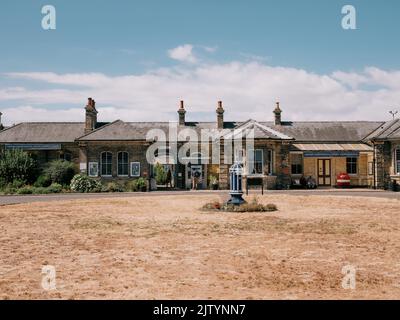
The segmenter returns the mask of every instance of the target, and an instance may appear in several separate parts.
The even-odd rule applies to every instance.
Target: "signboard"
[[[304,157],[309,157],[307,158],[314,157],[328,158],[333,157],[355,157],[355,158],[359,157],[359,152],[357,151],[306,151],[303,153]]]
[[[45,144],[39,143],[37,144],[5,144],[5,149],[7,150],[14,149],[18,149],[31,151],[50,150],[61,150],[61,144]]]

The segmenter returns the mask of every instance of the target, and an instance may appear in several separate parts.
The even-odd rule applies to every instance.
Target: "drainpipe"
[[[374,178],[373,185],[374,189],[377,189],[376,182],[376,149],[375,144],[372,140],[373,148],[373,180]]]

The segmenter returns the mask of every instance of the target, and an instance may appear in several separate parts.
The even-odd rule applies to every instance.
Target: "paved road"
[[[163,191],[143,193],[104,193],[82,194],[73,193],[69,194],[34,195],[12,195],[0,196],[0,206],[5,205],[24,203],[55,201],[81,199],[97,199],[121,197],[126,197],[149,196],[147,197],[174,195],[181,196],[197,194],[222,194],[226,195],[229,191],[210,191]],[[347,190],[333,189],[319,189],[315,190],[269,190],[264,193],[267,194],[277,194],[300,195],[318,195],[341,196],[381,197],[380,198],[396,199],[400,200],[400,192],[394,192],[363,189],[351,189]],[[251,191],[250,194],[261,194],[260,191]]]

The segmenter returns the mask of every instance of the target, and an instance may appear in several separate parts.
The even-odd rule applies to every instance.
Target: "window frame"
[[[248,164],[249,164],[247,169],[248,173],[248,175],[263,175],[264,173],[264,154],[263,149],[251,149],[249,150],[248,159]],[[261,173],[259,173],[255,171],[255,173],[250,172],[251,167],[252,168],[254,169],[256,168],[255,163],[256,165],[256,152],[261,152]],[[252,167],[250,166],[251,164],[252,162]],[[252,154],[252,159],[251,157]]]
[[[358,163],[358,157],[346,157],[346,173],[349,175],[358,175],[359,164]],[[349,164],[352,170],[354,168],[351,166],[355,165],[355,172],[349,172]],[[355,162],[348,161],[351,159],[356,160]]]
[[[130,164],[129,159],[129,152],[125,151],[119,151],[117,154],[117,176],[120,177],[129,177],[129,173],[130,169],[129,164]],[[119,158],[121,154],[127,154],[126,163],[122,163],[121,165],[126,165],[127,167],[126,174],[121,174],[120,171],[120,158]]]
[[[131,177],[140,177],[141,175],[141,163],[137,161],[132,161],[134,162],[130,162],[130,173]],[[138,175],[134,175],[133,172],[132,168],[134,164],[138,165]]]
[[[102,151],[100,155],[100,176],[103,177],[112,177],[113,175],[113,153],[110,151]],[[107,154],[107,153],[111,154],[111,161],[110,163],[106,162],[106,165],[111,165],[111,174],[103,174],[103,154]]]
[[[299,152],[294,153],[293,151],[291,154],[290,152],[290,169],[291,175],[304,175],[304,157],[303,153]],[[292,162],[292,156],[296,155],[294,156],[300,156],[301,160],[300,159],[300,164],[294,164]],[[293,172],[293,167],[294,165],[296,166],[300,166],[301,169],[300,172]]]
[[[396,175],[400,175],[400,146],[398,146],[395,148],[394,155],[394,159],[395,161],[394,166],[394,170]]]

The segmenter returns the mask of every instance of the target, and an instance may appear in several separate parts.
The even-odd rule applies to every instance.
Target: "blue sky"
[[[203,106],[224,97],[232,107],[232,116],[244,116],[240,112],[251,95],[253,107],[247,107],[250,116],[259,116],[263,110],[262,102],[272,105],[274,100],[279,99],[287,103],[292,117],[305,117],[301,120],[329,118],[336,119],[342,110],[350,107],[354,118],[375,119],[379,98],[383,108],[398,104],[398,87],[388,82],[390,78],[397,77],[400,69],[400,44],[398,37],[400,26],[400,2],[395,0],[366,0],[336,1],[332,0],[230,1],[191,0],[145,1],[92,1],[56,0],[42,1],[2,0],[0,4],[0,108],[7,111],[13,108],[32,108],[39,111],[37,120],[41,120],[40,110],[62,110],[64,114],[52,113],[50,120],[60,120],[70,111],[72,121],[79,117],[75,109],[84,104],[84,95],[105,92],[98,82],[88,87],[79,79],[80,75],[91,75],[90,81],[99,81],[102,75],[112,82],[121,80],[126,91],[109,91],[124,96],[130,85],[142,96],[135,101],[129,95],[114,104],[112,98],[102,100],[111,117],[113,108],[127,108],[129,120],[153,118],[155,111],[165,108],[159,102],[168,101],[166,116],[174,114],[175,103],[187,93],[195,119],[209,120]],[[297,92],[293,85],[300,85],[295,82],[284,87],[277,85],[287,79],[280,76],[294,71],[300,78],[302,72],[309,76],[299,80],[307,88],[307,81],[318,81],[316,92]],[[250,81],[261,87],[253,93],[251,86],[240,98],[230,83],[239,77],[244,83],[249,77],[249,68],[266,71]],[[47,4],[54,5],[57,15],[57,30],[46,31],[41,28],[41,7]],[[357,30],[344,30],[341,26],[341,8],[347,4],[354,5],[357,13]],[[200,87],[209,87],[209,82],[227,78],[225,86],[221,86],[221,94],[205,89],[202,95],[193,93]],[[347,100],[335,111],[333,106],[340,101],[331,97],[332,90],[338,90],[337,85],[341,86]],[[260,93],[265,82],[277,81],[272,87],[266,82],[266,89],[278,89],[266,96]],[[159,83],[171,78],[177,81],[176,86],[167,88]],[[25,116],[8,117],[9,121],[30,121],[25,112]],[[311,101],[324,101],[324,96],[328,99],[327,106],[313,106]],[[193,79],[192,87],[185,85],[184,77]],[[154,90],[150,90],[149,74],[153,75]],[[146,98],[146,94],[158,95],[160,99]],[[75,83],[65,78],[71,75],[76,75]],[[363,104],[372,99],[375,103],[363,108]],[[325,76],[338,83],[326,84]],[[174,89],[178,91],[170,96],[163,93]],[[66,98],[72,94],[82,102]],[[171,52],[175,48],[183,48],[175,55]],[[60,78],[56,81],[48,73],[56,74]],[[334,98],[341,95],[340,90],[334,93]],[[236,87],[244,88],[239,80]],[[144,106],[149,110],[147,114],[142,110]],[[354,99],[353,94],[359,94],[359,99]],[[321,96],[314,100],[312,94]],[[326,89],[326,85],[332,85],[332,89]],[[302,107],[306,113],[298,112]],[[38,73],[43,74],[38,81]],[[215,71],[211,78],[210,70]],[[302,105],[293,105],[300,101]]]

